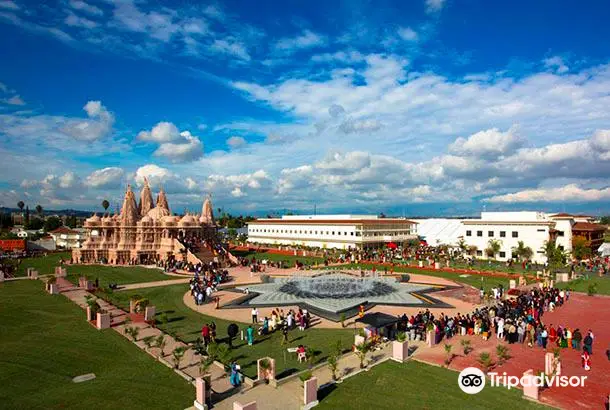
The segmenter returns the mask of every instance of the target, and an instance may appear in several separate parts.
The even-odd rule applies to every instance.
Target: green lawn
[[[231,252],[234,256],[247,258],[250,259],[253,257],[257,260],[262,260],[267,259],[276,262],[281,261],[286,263],[290,265],[290,266],[294,266],[295,261],[298,261],[306,265],[313,265],[320,264],[324,263],[324,258],[320,257],[308,257],[289,255],[283,255],[271,253],[264,252],[248,251],[244,251],[232,250]]]
[[[389,361],[376,366],[369,371],[352,377],[342,383],[320,391],[317,395],[321,403],[315,409],[346,409],[355,410],[408,408],[413,409],[479,409],[483,410],[504,409],[508,406],[523,409],[546,409],[547,407],[522,399],[522,390],[486,386],[483,391],[475,395],[468,395],[460,390],[457,383],[458,373],[447,369],[428,365],[412,360],[405,364]]]
[[[577,279],[573,281],[566,283],[560,283],[556,285],[558,287],[562,289],[568,288],[574,291],[579,292],[587,293],[590,285],[594,284],[597,285],[597,294],[610,295],[610,277],[600,277],[591,275],[581,279]]]
[[[16,281],[0,284],[0,408],[5,409],[80,409],[89,407],[99,409],[149,409],[154,408],[183,409],[192,405],[194,394],[193,386],[111,329],[99,331],[84,321],[84,312],[65,297],[45,294],[41,281]],[[97,379],[77,384],[72,382],[72,377],[93,372]]]
[[[68,273],[68,279],[74,283],[78,283],[78,278],[83,275],[88,277],[92,280],[99,279],[100,286],[105,287],[110,283],[125,284],[166,280],[175,279],[173,276],[165,275],[161,269],[151,268],[147,268],[139,266],[121,266],[99,265],[65,265]],[[38,270],[39,274],[43,275],[48,274],[54,274],[54,268],[59,265],[59,259],[70,260],[70,252],[63,252],[40,257],[23,259],[18,268],[16,276],[25,276],[27,267],[32,267]]]
[[[505,289],[509,289],[509,282],[510,278],[496,277],[490,277],[474,274],[470,274],[466,277],[461,277],[462,274],[458,273],[439,270],[440,271],[418,271],[405,267],[395,266],[394,272],[414,273],[412,274],[431,276],[444,278],[473,286],[478,289],[480,289],[482,285],[487,293],[491,288],[502,284]],[[374,265],[372,264],[349,264],[339,266],[339,268],[350,268],[357,269],[362,268],[370,271]],[[383,271],[383,267],[376,266],[377,271]],[[513,279],[518,280],[519,275],[515,274]]]
[[[287,347],[295,347],[302,344],[319,352],[316,362],[325,360],[332,347],[340,340],[344,349],[349,349],[353,342],[353,329],[318,329],[314,327],[303,332],[292,330],[289,334],[289,345],[281,346],[281,333],[279,332],[257,339],[253,346],[249,346],[237,338],[234,342],[233,356],[238,362],[247,376],[252,377],[256,376],[256,360],[264,356],[269,356],[276,359],[277,375],[288,374],[306,368],[306,364],[298,363],[295,353],[286,353]],[[203,324],[213,321],[217,324],[217,338],[226,338],[227,333],[226,329],[231,322],[200,314],[187,307],[183,302],[183,295],[189,288],[185,285],[167,286],[112,293],[110,297],[113,303],[126,310],[129,308],[129,300],[132,295],[136,294],[148,299],[157,307],[157,320],[166,314],[168,319],[167,323],[159,323],[158,327],[167,332],[186,342],[193,342],[199,337]],[[237,323],[244,332],[248,324]]]

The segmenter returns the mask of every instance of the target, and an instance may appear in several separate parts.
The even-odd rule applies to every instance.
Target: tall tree
[[[559,268],[564,265],[566,260],[566,256],[564,252],[561,248],[556,245],[555,241],[545,241],[544,245],[542,250],[547,259],[547,262],[551,271]]]
[[[525,246],[524,242],[522,241],[518,241],[518,246],[512,248],[512,252],[514,257],[517,257],[520,261],[525,260],[529,260],[532,256],[534,251],[530,248],[532,247]]]
[[[43,216],[43,207],[39,204],[38,204],[35,209],[36,209],[37,214],[41,217]]]
[[[19,201],[17,204],[18,208],[20,209],[21,213],[23,213],[23,209],[25,205],[23,201]]]
[[[27,227],[29,225],[30,219],[30,215],[29,206],[26,206],[25,216],[24,221],[24,225]]]
[[[499,252],[501,248],[501,241],[494,239],[490,239],[488,242],[488,246],[486,249],[487,256],[496,259],[496,256]]]
[[[44,228],[45,232],[49,232],[54,230],[62,226],[63,225],[61,219],[56,216],[50,216],[44,223]]]
[[[591,242],[580,236],[575,236],[572,241],[572,256],[576,259],[580,261],[581,260],[590,258],[592,255]]]
[[[104,199],[102,202],[102,206],[104,209],[105,214],[108,208],[109,208],[110,204],[108,200]]]

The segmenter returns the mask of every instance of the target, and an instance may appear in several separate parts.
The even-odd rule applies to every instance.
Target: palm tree
[[[19,201],[17,204],[18,208],[20,209],[21,213],[23,213],[23,209],[25,205],[26,204],[22,201]]]
[[[566,256],[564,252],[561,248],[556,245],[555,241],[545,241],[542,250],[547,259],[547,262],[551,271],[560,267],[565,263]]]
[[[39,204],[38,204],[35,209],[36,209],[37,214],[41,217],[43,216],[43,207]]]
[[[475,245],[472,245],[468,246],[468,254],[472,256],[475,256],[478,249],[479,248]]]
[[[109,208],[110,204],[108,200],[104,199],[102,202],[102,206],[104,209],[105,214],[108,208]]]
[[[490,239],[488,243],[488,248],[486,248],[486,252],[488,257],[495,259],[497,255],[501,248],[501,241],[494,239]]]
[[[462,255],[466,254],[468,251],[468,246],[464,238],[460,238],[460,239],[457,244],[460,250]]]
[[[512,252],[513,256],[517,257],[520,261],[524,260],[528,260],[532,257],[533,253],[533,250],[529,247],[525,246],[524,242],[522,241],[518,241],[518,246],[512,248]]]

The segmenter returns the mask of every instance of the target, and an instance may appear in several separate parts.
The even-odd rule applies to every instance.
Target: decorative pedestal
[[[91,321],[96,320],[96,318],[91,309],[91,307],[87,306],[86,309],[86,315],[87,321]]]
[[[234,402],[233,405],[233,410],[257,410],[256,400],[246,404],[242,404],[238,402]]]
[[[196,409],[201,410],[208,410],[207,402],[206,397],[207,399],[207,386],[206,381],[202,378],[196,378],[195,382],[196,390],[196,399],[193,404]]]
[[[316,377],[312,377],[304,382],[304,405],[303,409],[307,410],[312,408],[319,404],[319,402],[317,399],[317,395],[318,385]]]
[[[110,318],[110,314],[108,313],[97,313],[96,324],[97,329],[103,329],[110,328],[111,319]]]
[[[66,277],[67,275],[67,271],[65,268],[58,266],[59,267],[55,267],[54,273],[56,277]]]
[[[0,284],[2,281],[3,283],[5,279],[5,275],[3,271],[0,271]]]
[[[434,268],[435,270],[439,270],[440,268],[440,263],[438,262],[434,262]]]
[[[527,283],[525,277],[521,276],[519,278],[519,287],[522,287],[527,285]]]
[[[516,280],[512,279],[509,282],[509,289],[515,289],[517,287]]]
[[[364,343],[366,339],[365,338],[364,336],[356,335],[354,339],[354,345],[357,346]]]
[[[147,306],[145,309],[145,320],[146,322],[150,322],[153,321],[156,314],[156,310],[155,306]]]
[[[537,401],[539,396],[539,387],[535,385],[535,376],[533,371],[534,370],[530,369],[523,373],[523,379],[524,384],[523,389],[523,396],[524,398]]]
[[[397,341],[393,341],[392,344],[392,359],[399,362],[404,362],[408,357],[408,341],[401,342]]]
[[[86,289],[87,287],[87,282],[88,282],[86,277],[79,277],[79,288]]]
[[[136,313],[136,305],[137,301],[135,300],[130,300],[130,304],[129,313],[131,314]]]
[[[56,284],[49,284],[48,289],[48,293],[52,295],[60,294],[59,293],[59,286]]]
[[[545,355],[545,374],[549,375],[554,374],[559,376],[561,373],[561,363],[558,357],[556,359],[554,353],[548,352]]]
[[[556,282],[559,283],[564,282],[568,282],[569,280],[569,274],[567,273],[557,273],[556,276]]]
[[[34,269],[30,268],[28,268],[28,277],[31,279],[38,279],[38,271]]]
[[[275,360],[269,357],[265,357],[257,360],[257,380],[275,380]],[[269,361],[270,365],[270,369],[263,369],[261,366],[261,362],[265,359]]]
[[[426,342],[430,348],[436,344],[435,338],[435,334],[434,330],[428,330],[426,333]]]

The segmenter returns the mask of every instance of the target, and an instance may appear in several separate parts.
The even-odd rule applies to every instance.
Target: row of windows
[[[501,238],[505,238],[506,236],[506,231],[499,231],[499,237]],[[512,231],[512,238],[518,238],[518,231]],[[478,230],[480,231],[476,231],[476,236],[478,237],[482,237],[483,235],[483,231]],[[488,231],[488,237],[494,237],[496,232],[492,231]],[[472,232],[471,230],[467,230],[466,232],[466,236],[472,236]]]
[[[294,230],[274,229],[267,229],[256,228],[248,230],[257,233],[265,233],[284,234],[327,235],[331,235],[333,236],[342,234],[341,232],[333,231]],[[350,232],[349,231],[350,236],[388,236],[407,235],[411,235],[409,230],[404,231],[382,232],[377,232],[365,233],[364,235],[359,231],[354,232]],[[348,232],[343,232],[344,236],[347,236]]]

